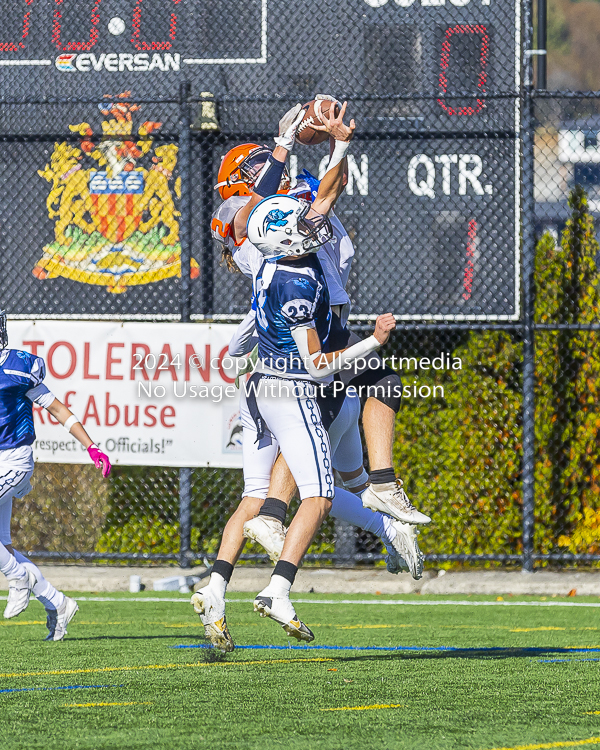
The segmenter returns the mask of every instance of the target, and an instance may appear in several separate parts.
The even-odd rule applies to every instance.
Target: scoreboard
[[[400,94],[406,102],[426,91],[437,95],[432,108],[416,103],[384,107],[376,116],[393,119],[426,117],[428,124],[453,116],[461,128],[470,126],[474,117],[479,128],[506,109],[485,95],[514,92],[518,86],[519,4],[511,0],[308,0],[296,4],[281,0],[1,0],[3,26],[0,32],[0,62],[4,91],[16,96],[102,95],[114,85],[128,88],[145,97],[168,95],[178,78],[190,80],[195,91],[210,91],[216,96],[284,97],[321,88],[349,96],[376,97]]]
[[[42,118],[25,115],[19,101],[83,97],[92,100],[131,91],[131,99],[177,99],[180,82],[189,80],[193,96],[209,92],[216,102],[216,127],[222,136],[213,153],[216,166],[225,148],[241,139],[270,137],[282,112],[296,101],[306,101],[320,91],[349,99],[359,132],[353,145],[352,184],[340,200],[339,213],[353,227],[358,253],[353,276],[357,291],[381,269],[382,274],[370,298],[356,294],[354,313],[368,315],[386,307],[407,318],[516,319],[519,315],[519,181],[520,0],[305,0],[293,4],[285,0],[1,0],[0,79],[5,106],[0,117],[0,134],[60,134],[65,128],[65,109],[49,103]],[[242,292],[225,292],[219,269],[215,269],[220,295],[215,295],[215,313],[240,312]],[[317,172],[325,151],[299,146],[295,154],[298,164]],[[167,120],[165,105],[145,106],[148,118]],[[83,105],[77,105],[75,119],[86,120]],[[118,312],[128,314],[124,294]]]

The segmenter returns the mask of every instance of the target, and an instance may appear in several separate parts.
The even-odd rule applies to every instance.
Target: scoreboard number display
[[[194,77],[193,70],[200,65],[266,63],[266,0],[199,2],[195,0],[37,0],[5,0],[1,3],[3,14],[3,25],[0,44],[0,65],[8,68],[35,67],[43,69],[42,76],[45,91],[55,93],[81,92],[81,81],[55,74],[91,74],[85,84],[94,87],[94,76],[103,83],[109,79],[103,77],[104,73],[134,74],[130,81],[137,81],[136,73],[176,73]],[[219,29],[233,10],[238,15],[231,27]],[[155,80],[153,89],[145,88],[146,96],[150,89],[165,94],[160,82]]]
[[[406,318],[471,319],[518,319],[518,289],[520,202],[519,102],[521,55],[520,0],[306,0],[300,4],[281,0],[0,0],[0,78],[6,102],[69,97],[104,98],[131,91],[131,99],[177,98],[181,81],[190,81],[193,96],[209,91],[216,103],[217,129],[231,145],[252,136],[268,141],[287,102],[307,101],[319,92],[348,98],[360,136],[351,147],[353,178],[339,204],[339,213],[352,228],[357,254],[352,280],[357,290],[353,313],[366,317],[384,308]],[[55,135],[65,128],[65,110],[51,104],[36,123],[9,102],[0,125],[3,134]],[[215,314],[242,313],[242,292],[229,291],[222,269],[215,267]],[[318,172],[327,147],[298,146],[294,154],[298,167]],[[164,119],[164,105],[143,104],[146,119]],[[216,167],[226,147],[221,142],[213,148]],[[377,276],[382,275],[367,295],[364,286]],[[200,232],[194,231],[194,244],[201,243]]]

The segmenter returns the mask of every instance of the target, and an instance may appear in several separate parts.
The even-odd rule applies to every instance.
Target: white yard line
[[[350,605],[396,605],[419,606],[497,606],[514,607],[518,606],[533,607],[569,607],[600,608],[600,603],[588,602],[524,601],[488,601],[442,600],[436,601],[418,600],[325,600],[307,600],[294,598],[293,603],[304,604],[337,605],[343,604]],[[190,603],[190,598],[141,597],[137,598],[95,597],[77,596],[77,602],[109,602],[113,603],[128,602],[153,603],[157,602],[176,603]],[[253,603],[254,599],[225,599],[229,603]],[[0,596],[0,600],[6,601],[7,596]]]

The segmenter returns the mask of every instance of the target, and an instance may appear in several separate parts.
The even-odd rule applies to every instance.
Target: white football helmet
[[[318,215],[313,218],[306,218],[311,206],[309,202],[285,195],[278,195],[263,199],[252,211],[247,222],[247,232],[249,241],[256,246],[264,256],[274,258],[298,255],[315,252],[323,245],[333,239],[332,225],[326,216]]]

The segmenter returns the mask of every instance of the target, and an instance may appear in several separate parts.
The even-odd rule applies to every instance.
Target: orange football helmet
[[[218,174],[218,181],[214,189],[218,189],[222,199],[225,200],[233,196],[250,196],[254,183],[272,150],[266,146],[250,143],[246,143],[233,148],[223,157]],[[285,167],[278,193],[287,193],[290,186],[290,177],[287,169]]]

